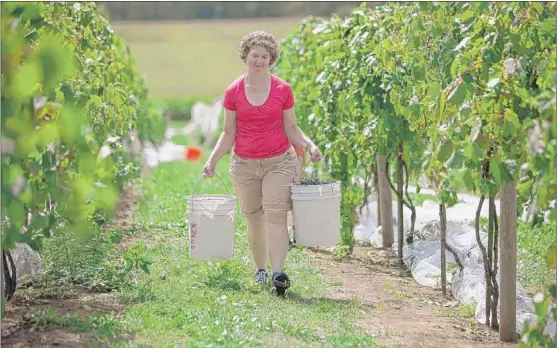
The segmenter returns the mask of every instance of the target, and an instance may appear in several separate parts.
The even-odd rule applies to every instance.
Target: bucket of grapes
[[[341,222],[340,209],[341,197],[340,182],[332,180],[321,180],[315,177],[304,178],[300,181],[291,185],[291,197],[293,204],[292,210],[296,244],[313,247],[327,247],[337,245],[340,241],[340,228]]]

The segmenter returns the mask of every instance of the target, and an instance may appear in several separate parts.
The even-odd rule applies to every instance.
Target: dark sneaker
[[[268,274],[266,270],[264,269],[258,269],[255,273],[255,283],[259,285],[263,285],[268,283]]]
[[[290,286],[290,280],[286,274],[281,270],[275,270],[277,271],[273,271],[272,278],[272,283],[271,294],[275,294],[278,296],[284,296],[285,292]]]

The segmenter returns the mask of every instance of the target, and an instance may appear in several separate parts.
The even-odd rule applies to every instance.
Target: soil
[[[92,334],[68,331],[61,328],[33,328],[33,317],[40,312],[50,308],[54,310],[60,315],[78,314],[83,320],[96,313],[120,313],[124,307],[118,300],[117,295],[102,293],[93,293],[86,289],[76,287],[67,293],[64,298],[50,298],[46,294],[30,300],[15,297],[8,303],[6,316],[2,321],[2,347],[99,347],[109,346],[105,343],[98,341]]]
[[[342,260],[336,260],[329,251],[321,249],[313,249],[307,252],[312,256],[314,265],[321,268],[331,285],[329,293],[330,298],[342,300],[358,299],[365,309],[365,318],[358,320],[354,324],[364,330],[375,334],[377,343],[393,347],[510,347],[517,347],[517,344],[499,342],[498,333],[476,322],[474,318],[458,316],[456,309],[457,302],[443,296],[441,291],[422,286],[415,282],[408,271],[396,266],[396,259],[388,256],[383,252],[371,247],[356,246],[352,256]]]

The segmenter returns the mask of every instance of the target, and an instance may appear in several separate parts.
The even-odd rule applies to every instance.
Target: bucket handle
[[[306,167],[311,161],[311,160],[312,159],[308,160],[302,168],[301,170],[302,176],[303,174],[303,173]],[[313,178],[313,176],[309,177],[312,178]]]
[[[215,175],[220,181],[223,185],[226,190],[228,195],[231,195],[229,190],[222,178],[215,172]],[[197,191],[198,188],[200,183],[206,177],[201,176],[201,177],[194,186],[194,192]]]
[[[302,176],[303,174],[303,173],[306,167],[311,161],[311,159],[307,161],[301,170]],[[335,187],[331,186],[331,193],[334,193],[334,188]],[[314,176],[310,177],[313,178],[313,177]]]
[[[218,178],[225,188],[229,196],[230,195],[231,195],[229,190],[228,189],[228,188],[221,177],[215,172],[215,176]],[[192,191],[196,192],[198,188],[200,183],[205,177],[202,176],[197,182],[194,186],[194,190]],[[201,204],[201,210],[205,210],[206,212],[211,213],[210,211]],[[196,196],[197,196],[196,194],[192,194],[191,197]],[[193,208],[192,206],[192,210],[193,212]]]

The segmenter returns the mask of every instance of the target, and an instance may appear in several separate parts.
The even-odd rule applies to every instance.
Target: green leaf
[[[38,76],[40,76],[42,72],[40,67],[35,60],[28,62],[22,66],[17,77],[17,93],[22,97],[30,97],[33,92],[33,88],[38,81]]]
[[[516,133],[517,129],[511,122],[504,122],[502,129],[502,130],[503,137],[510,137],[514,135]]]
[[[145,273],[149,274],[150,272],[147,264],[145,263],[141,263],[140,267]]]
[[[102,98],[100,96],[96,95],[92,95],[91,98],[91,102],[93,102],[96,107],[101,107],[102,103]]]
[[[548,18],[542,22],[539,28],[539,34],[548,36],[554,41],[555,37],[556,27],[556,23],[555,18]]]
[[[466,169],[461,169],[459,170],[450,172],[449,177],[450,180],[449,189],[454,190],[459,190],[466,186],[465,177],[466,173]]]
[[[548,314],[547,313],[550,303],[549,299],[544,297],[543,301],[537,302],[534,301],[536,313],[539,317],[544,317]]]
[[[33,199],[33,195],[31,190],[30,189],[26,189],[23,193],[20,194],[18,198],[24,203],[26,204],[30,204],[31,203]]]
[[[460,18],[463,22],[467,22],[468,20],[473,18],[475,17],[475,13],[471,10],[466,10],[466,11],[459,15],[456,16]]]
[[[505,115],[505,121],[506,121],[512,124],[515,128],[516,129],[520,128],[520,121],[517,114],[515,113],[511,110],[506,110]]]
[[[445,162],[449,159],[452,154],[454,149],[454,145],[452,141],[450,140],[446,140],[443,145],[439,151],[437,155],[437,159],[441,162]]]
[[[418,80],[422,80],[426,77],[425,68],[426,67],[420,66],[413,68],[412,72],[414,76],[414,78]]]
[[[58,132],[63,140],[65,142],[69,145],[74,145],[80,140],[84,140],[81,138],[82,132],[82,128],[84,124],[85,118],[84,120],[85,115],[80,110],[76,108],[72,108],[68,106],[64,106],[60,114],[57,124],[59,128]]]
[[[474,181],[474,177],[472,174],[472,170],[468,168],[466,169],[465,170],[463,175],[464,179],[464,184],[466,185],[466,189],[470,190],[471,191],[475,191],[476,189],[476,185]]]
[[[489,7],[489,2],[475,2],[473,3],[478,10],[483,11],[488,9]]]
[[[439,97],[439,118],[441,119],[445,110],[446,96],[445,92],[440,92]]]
[[[441,190],[439,193],[439,197],[441,201],[442,205],[443,204],[447,207],[451,207],[455,205],[458,201],[458,199],[455,192],[445,190]]]
[[[121,241],[123,237],[123,235],[121,234],[114,234],[112,235],[111,235],[110,239],[113,244],[119,244]]]
[[[485,156],[483,152],[476,142],[472,143],[467,143],[464,148],[464,156],[468,159],[477,162],[484,158]]]
[[[341,52],[336,52],[328,57],[330,59],[333,61],[337,60],[341,58],[345,57],[346,53],[347,52],[339,51]]]
[[[24,4],[26,5],[21,16],[22,20],[26,21],[30,19],[34,19],[40,17],[40,9],[38,4],[30,3],[28,4]]]
[[[513,176],[509,170],[506,164],[500,162],[496,160],[491,160],[490,163],[490,171],[497,182],[501,184],[502,183],[514,180]]]
[[[553,298],[553,299],[557,298],[557,285],[555,284],[551,284],[550,288],[549,286],[549,291],[551,295]],[[555,242],[553,244],[555,247]]]
[[[72,59],[74,56],[70,50],[66,47],[61,45],[56,38],[47,36],[42,41],[39,50],[38,55],[42,68],[44,88],[47,94],[54,90],[61,78],[65,77],[68,74],[74,69],[74,63]]]
[[[23,227],[25,220],[25,209],[22,203],[18,200],[13,200],[9,205],[7,211],[7,216],[9,216],[11,224],[16,230],[18,230],[22,227]]]
[[[460,83],[452,92],[448,97],[448,100],[452,103],[456,105],[461,105],[464,101],[466,97],[466,88],[465,83]]]

